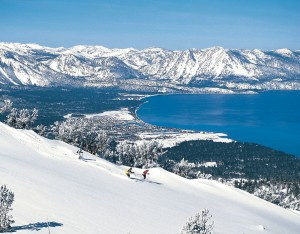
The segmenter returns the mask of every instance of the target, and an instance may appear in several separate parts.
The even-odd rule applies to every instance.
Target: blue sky
[[[101,45],[112,48],[134,47],[139,49],[153,46],[171,49],[204,48],[214,46],[222,46],[226,48],[239,48],[250,49],[257,48],[267,50],[281,48],[300,49],[300,1],[296,0],[118,0],[0,0],[0,41],[7,42],[36,43],[53,47],[63,46],[67,47],[79,44],[94,45]]]

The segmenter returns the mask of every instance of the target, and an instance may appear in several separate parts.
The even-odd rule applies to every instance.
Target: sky
[[[160,47],[168,49],[177,50],[192,48],[205,48],[215,46],[220,46],[231,49],[259,49],[268,50],[281,48],[300,49],[300,0],[0,0],[0,42],[36,43],[52,47],[68,47],[81,44],[86,45],[100,45],[112,48],[124,48],[131,47],[139,49],[150,47]]]

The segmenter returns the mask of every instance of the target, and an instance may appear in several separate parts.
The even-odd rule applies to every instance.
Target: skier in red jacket
[[[148,172],[150,171],[148,169],[146,170],[142,173],[144,179],[146,179],[146,176],[150,174]]]

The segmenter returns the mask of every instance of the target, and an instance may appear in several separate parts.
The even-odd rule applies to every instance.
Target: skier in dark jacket
[[[83,152],[81,148],[80,147],[76,153],[79,155],[79,159],[82,159],[83,157]]]
[[[146,170],[142,173],[144,179],[146,179],[146,176],[150,174],[148,172],[150,171],[148,169]]]
[[[130,178],[130,174],[134,173],[132,170],[132,168],[129,168],[129,169],[125,171],[125,173],[128,177],[129,178]]]

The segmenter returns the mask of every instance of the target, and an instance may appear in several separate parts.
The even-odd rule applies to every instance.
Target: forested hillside
[[[163,166],[166,169],[188,178],[195,178],[202,177],[215,179],[230,184],[247,191],[272,202],[289,208],[300,209],[300,159],[294,156],[263,146],[253,143],[234,142],[228,143],[224,143],[208,141],[188,141],[171,148],[160,158],[160,162]]]

